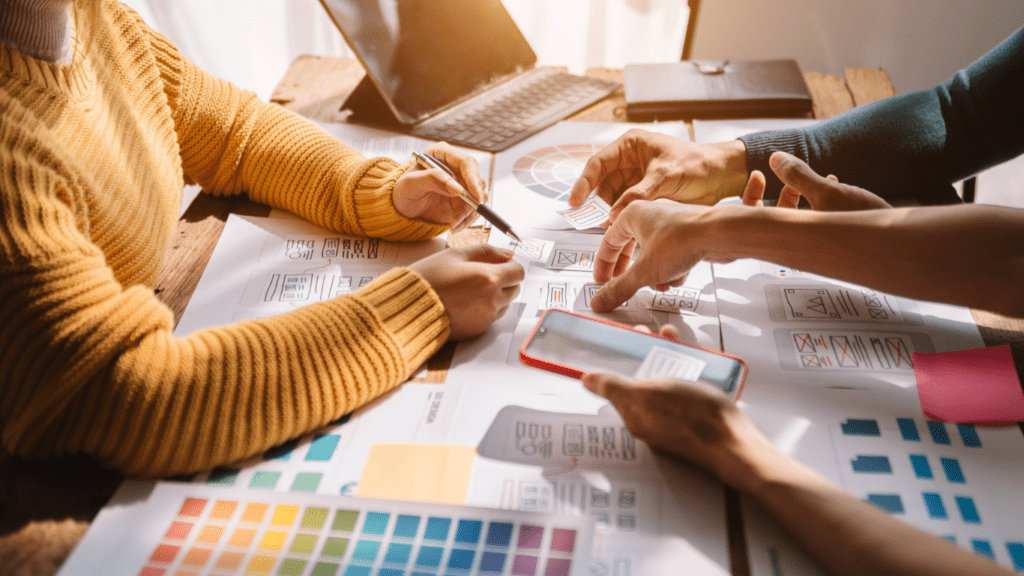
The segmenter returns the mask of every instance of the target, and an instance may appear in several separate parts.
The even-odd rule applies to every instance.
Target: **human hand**
[[[751,482],[757,476],[751,472],[778,455],[777,451],[753,424],[721,390],[702,382],[690,382],[668,378],[654,378],[641,381],[632,381],[609,373],[587,373],[581,379],[588,390],[608,399],[617,410],[632,435],[648,444],[653,450],[675,456],[708,470],[724,482],[740,490],[749,491]]]
[[[441,299],[449,319],[450,339],[458,341],[472,338],[482,333],[496,320],[505,314],[511,302],[519,292],[519,286],[525,275],[523,267],[512,258],[512,251],[499,249],[489,245],[480,244],[458,248],[447,249],[412,264],[409,268],[421,275],[431,286]]]
[[[685,203],[712,205],[722,198],[738,194],[746,178],[745,145],[739,140],[717,144],[701,144],[639,129],[631,129],[611,144],[598,152],[588,160],[582,174],[571,190],[569,204],[575,207],[581,205],[593,190],[612,207],[610,218],[613,222],[625,207],[635,200],[651,200],[666,198]]]
[[[816,173],[803,161],[787,153],[779,151],[772,154],[769,160],[771,168],[784,184],[777,202],[777,207],[786,208],[797,208],[801,197],[806,198],[812,209],[823,211],[846,211],[891,208],[890,204],[880,197],[865,189],[840,183],[834,175],[822,177]],[[743,203],[749,205],[761,205],[765,187],[763,175],[755,170],[751,175],[743,195]],[[755,175],[761,179],[756,181]]]
[[[472,206],[460,198],[460,194],[468,187],[469,195],[481,202],[487,202],[486,182],[480,175],[477,159],[443,142],[428,147],[427,152],[436,157],[460,176],[461,183],[454,180],[441,170],[427,170],[415,164],[396,181],[392,195],[393,202],[399,213],[407,218],[418,219],[451,226],[452,232],[458,232],[473,222],[479,216]]]
[[[654,202],[634,202],[625,208],[605,233],[595,259],[594,278],[597,283],[605,283],[591,300],[592,309],[598,312],[610,311],[629,299],[640,287],[649,286],[662,290],[681,285],[692,267],[709,254],[710,242],[705,241],[703,215],[713,209],[661,200]],[[640,254],[635,263],[630,266],[634,250],[639,243]]]

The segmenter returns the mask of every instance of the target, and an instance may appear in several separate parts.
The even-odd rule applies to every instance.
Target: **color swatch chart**
[[[1007,453],[997,448],[986,453],[989,443],[997,443],[1000,436],[1015,435],[1019,446],[1021,438],[1018,428],[994,432],[970,425],[946,423],[908,416],[892,418],[849,418],[830,429],[839,462],[844,489],[898,517],[1009,567],[1024,571],[1024,528],[1021,524],[1020,477],[1010,473],[1011,467],[1020,467],[1020,459],[1003,457]]]
[[[594,527],[581,518],[499,510],[342,497],[269,493],[264,496],[196,485],[161,483],[155,490],[142,517],[148,518],[119,549],[130,552],[111,573],[138,576],[258,575],[303,576],[460,576],[474,574],[489,576],[578,576],[586,573]]]

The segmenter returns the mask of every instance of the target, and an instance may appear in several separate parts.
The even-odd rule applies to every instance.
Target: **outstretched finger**
[[[755,170],[751,172],[742,195],[742,204],[749,206],[763,206],[763,198],[766,187],[766,180],[764,175],[760,170]]]
[[[800,199],[802,195],[800,191],[793,187],[786,184],[781,191],[775,207],[782,208],[788,208],[793,209],[798,208]]]
[[[792,187],[802,195],[808,197],[808,201],[814,204],[817,196],[822,190],[830,187],[833,183],[814,172],[807,163],[794,156],[777,150],[769,159],[769,164],[784,185]]]
[[[617,170],[622,161],[620,139],[599,151],[588,159],[580,176],[574,184],[570,192],[569,205],[575,207],[581,205],[593,190],[597,188],[613,173]]]

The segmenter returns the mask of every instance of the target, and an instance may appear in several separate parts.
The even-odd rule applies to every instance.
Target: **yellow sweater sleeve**
[[[155,220],[140,214],[106,212],[125,205],[117,196],[132,192],[99,185],[101,181],[137,183],[134,172],[111,176],[111,166],[99,162],[102,146],[85,147],[95,158],[67,154],[68,135],[86,137],[96,126],[63,114],[55,130],[38,122],[38,116],[0,91],[0,299],[0,439],[10,453],[37,459],[81,452],[127,474],[154,475],[194,471],[244,458],[336,419],[400,383],[447,339],[448,325],[441,301],[420,276],[406,269],[393,270],[356,293],[271,318],[201,331],[182,339],[172,337],[173,317],[147,284],[125,280],[138,265],[132,254],[160,254],[160,250],[125,250],[127,245],[163,247],[167,228],[138,223]],[[223,194],[247,190],[256,197],[346,231],[402,237],[405,224],[389,211],[389,187],[399,171],[383,160],[363,161],[293,115],[256,103],[236,90],[218,84],[236,100],[217,109],[195,103],[211,96],[209,90],[196,87],[212,81],[180,60],[186,82],[131,89],[163,91],[172,111],[186,173]],[[302,133],[313,140],[288,141],[305,152],[289,159],[273,136],[277,133]],[[151,61],[136,38],[123,41],[134,64]],[[131,133],[138,117],[117,115],[111,133]],[[153,49],[166,80],[168,50]],[[103,2],[106,9],[125,19],[127,12],[114,2]],[[118,44],[112,43],[106,58],[117,58]],[[431,232],[422,226],[413,236]],[[144,67],[131,73],[145,76]],[[204,131],[210,121],[218,128]]]
[[[366,159],[311,122],[278,106],[261,102],[255,95],[209,75],[184,58],[161,36],[153,34],[154,52],[163,72],[178,135],[184,174],[211,193],[224,195],[245,192],[255,201],[290,211],[324,227],[352,234],[396,240],[417,240],[434,237],[446,230],[447,226],[405,218],[395,210],[391,197],[395,181],[411,164],[401,167],[388,158]]]

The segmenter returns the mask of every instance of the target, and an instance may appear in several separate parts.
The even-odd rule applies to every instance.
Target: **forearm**
[[[900,521],[840,490],[800,463],[776,453],[762,464],[751,476],[758,479],[745,486],[746,493],[762,505],[778,523],[786,529],[826,573],[839,575],[856,574],[915,576],[959,574],[964,575],[1004,575],[1009,573],[993,563],[958,548],[953,544]]]
[[[799,210],[730,207],[716,210],[708,215],[711,231],[705,242],[713,257],[726,258],[752,257],[870,287],[901,296],[979,308],[1017,317],[1024,316],[1024,304],[1019,297],[1024,281],[1024,211],[990,206],[972,205],[833,213]]]

